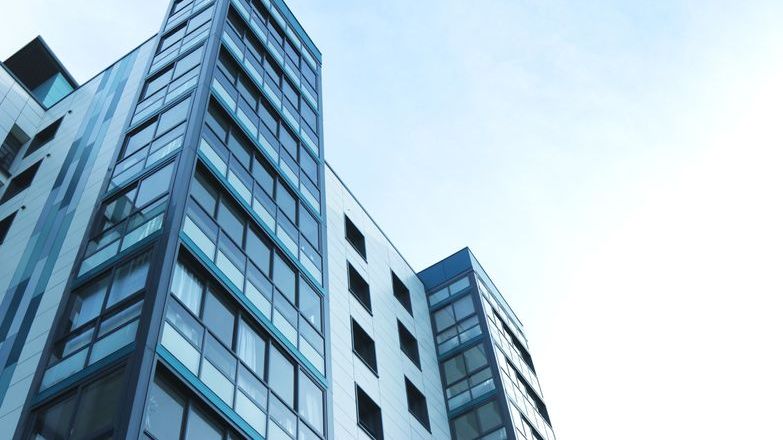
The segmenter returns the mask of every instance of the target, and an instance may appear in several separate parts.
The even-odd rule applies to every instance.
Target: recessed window
[[[354,267],[348,262],[348,285],[349,289],[354,296],[368,311],[372,311],[369,285]]]
[[[12,224],[16,214],[15,212],[0,221],[0,244],[1,246],[4,242]]]
[[[417,340],[411,332],[399,321],[397,321],[399,338],[400,348],[415,365],[420,369],[420,360]]]
[[[429,431],[430,427],[426,398],[406,376],[405,381],[408,409],[411,414]]]
[[[366,260],[366,251],[365,240],[364,236],[355,224],[345,215],[345,234],[346,239],[362,257]]]
[[[377,373],[377,363],[376,358],[375,343],[368,333],[364,331],[356,321],[352,319],[352,328],[353,350],[354,352],[372,371]]]
[[[41,163],[41,160],[26,169],[13,178],[9,183],[5,192],[0,200],[0,203],[4,203],[30,187]]]
[[[18,126],[14,124],[0,147],[0,171],[7,175],[10,174],[10,169],[15,159],[22,147],[29,139],[29,138]]]
[[[380,407],[357,385],[356,388],[356,397],[358,421],[358,425],[372,438],[378,440],[383,440],[382,416]]]
[[[394,272],[391,272],[393,291],[395,297],[403,306],[408,312],[412,314],[412,305],[410,296],[410,292],[406,285],[404,284]]]
[[[24,157],[31,155],[49,142],[54,138],[58,130],[63,118],[57,120],[42,130],[34,136],[26,152]]]

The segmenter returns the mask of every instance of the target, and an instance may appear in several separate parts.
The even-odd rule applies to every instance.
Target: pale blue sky
[[[780,439],[783,386],[780,312],[783,307],[783,209],[781,202],[783,154],[783,4],[779,1],[544,1],[540,0],[442,1],[291,0],[289,4],[324,54],[325,137],[328,160],[417,270],[469,244],[525,323],[558,439]],[[3,6],[15,29],[2,31],[0,55],[5,56],[40,32],[79,79],[85,80],[156,31],[165,6],[159,1],[35,0]]]

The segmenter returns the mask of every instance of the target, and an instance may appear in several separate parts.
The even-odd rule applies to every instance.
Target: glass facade
[[[453,438],[463,440],[505,439],[510,438],[529,440],[555,440],[554,434],[522,326],[471,252],[467,248],[418,273],[426,287],[441,370],[441,375]]]
[[[335,208],[340,196],[326,192],[333,174],[324,162],[320,54],[282,0],[173,0],[158,35],[127,56],[128,61],[95,81],[94,105],[78,125],[92,128],[71,140],[75,116],[47,114],[31,141],[17,126],[4,137],[0,166],[8,178],[0,204],[67,176],[89,175],[94,198],[83,197],[84,187],[68,183],[68,192],[51,198],[72,201],[41,213],[59,220],[45,224],[59,238],[76,230],[57,227],[79,206],[88,206],[75,222],[81,229],[65,248],[73,263],[64,268],[43,262],[51,239],[25,250],[30,263],[20,287],[38,272],[58,273],[61,294],[41,311],[51,331],[37,333],[40,357],[31,373],[15,439],[216,439],[323,440],[349,438],[418,438],[472,440],[554,440],[551,422],[522,327],[468,249],[416,274],[365,212]],[[100,171],[85,172],[83,162],[64,162],[56,180],[48,175],[49,156],[65,143],[90,147],[63,154],[69,158],[104,157]],[[37,90],[39,100],[54,103],[70,93],[88,93],[62,74]],[[15,239],[15,212],[0,221],[0,244]],[[40,155],[18,167],[20,153]],[[124,91],[116,96],[101,88],[107,84]],[[0,334],[15,317],[3,316]],[[7,351],[21,352],[20,345],[0,351],[0,362]],[[34,281],[47,290],[49,278]]]

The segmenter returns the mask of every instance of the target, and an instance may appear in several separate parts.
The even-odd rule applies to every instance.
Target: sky
[[[697,1],[529,0],[445,1],[289,0],[290,6],[324,54],[323,85],[326,158],[417,271],[468,244],[523,321],[558,439],[782,439],[783,351],[781,347],[783,298],[783,128],[783,1]],[[156,32],[165,6],[161,0],[36,0],[5,2],[6,23],[0,43],[2,58],[41,33],[78,80],[86,80]]]

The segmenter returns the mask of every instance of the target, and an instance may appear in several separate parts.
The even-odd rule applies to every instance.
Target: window
[[[353,351],[373,372],[377,374],[377,364],[375,346],[373,339],[366,333],[356,321],[352,319],[352,329]]]
[[[105,202],[101,209],[101,215],[93,228],[79,272],[81,276],[96,268],[111,258],[141,242],[161,229],[167,205],[167,195],[173,171],[174,165],[170,163],[142,180],[137,184],[131,185]]]
[[[323,433],[323,392],[315,381],[299,370],[282,349],[271,341],[268,334],[253,324],[255,319],[248,316],[233,301],[229,303],[229,295],[210,298],[214,293],[212,283],[202,280],[181,261],[175,271],[171,297],[167,306],[165,321],[161,335],[161,345],[179,360],[211,390],[261,434],[275,431],[296,433],[297,413],[302,422],[299,426],[309,425],[308,429]],[[185,297],[188,303],[199,304],[204,297],[201,314],[191,314],[179,301]],[[220,318],[222,323],[215,323],[216,318]],[[267,438],[276,438],[270,434]],[[214,308],[217,313],[209,311]]]
[[[14,124],[0,147],[0,172],[9,175],[11,166],[22,147],[30,138],[15,124]]]
[[[412,314],[412,306],[409,289],[405,285],[394,272],[391,272],[392,281],[393,293],[396,299],[400,302],[407,311]]]
[[[506,430],[502,425],[503,423],[499,407],[496,401],[492,401],[484,405],[458,417],[452,421],[452,425],[456,440],[472,440],[483,439],[486,434],[495,434],[494,436],[487,436],[487,438],[506,438],[505,434],[496,434],[500,430]]]
[[[398,326],[398,332],[400,348],[413,363],[420,369],[420,360],[417,340],[411,332],[398,320],[397,322]]]
[[[30,187],[41,163],[41,161],[39,161],[15,176],[9,183],[3,196],[0,200],[0,203],[4,203]]]
[[[64,398],[53,404],[38,411],[35,415],[32,438],[41,439],[53,439],[64,440],[90,438],[111,438],[113,429],[114,417],[117,414],[123,387],[124,371],[120,370],[98,379],[77,390],[71,392]]]
[[[442,363],[444,383],[446,389],[447,405],[450,411],[457,408],[495,389],[492,373],[490,369],[483,344],[479,344],[449,359]]]
[[[442,354],[457,347],[461,344],[467,342],[481,334],[481,330],[478,319],[476,315],[472,296],[468,295],[461,298],[453,303],[449,304],[433,313],[436,335],[436,342],[439,354]]]
[[[223,300],[217,297],[212,291],[208,291],[205,299],[204,306],[203,319],[208,328],[228,347],[232,347],[234,328],[234,312],[225,304]]]
[[[294,403],[294,365],[274,346],[270,346],[269,373],[269,383],[271,388],[275,393],[279,397],[290,406],[293,407]]]
[[[186,23],[176,26],[161,37],[157,53],[153,60],[152,71],[168,63],[180,53],[197,44],[207,36],[209,29],[209,24],[207,24],[211,19],[214,9],[214,5],[193,17]],[[171,18],[168,22],[167,27],[183,16],[190,12],[182,9],[179,14],[175,14],[178,18]]]
[[[382,416],[380,407],[356,384],[356,397],[358,424],[369,436],[376,440],[383,440]]]
[[[364,236],[352,221],[345,215],[345,234],[346,239],[362,257],[366,260],[366,255],[365,240]]]
[[[10,215],[0,221],[0,246],[4,243],[11,226],[16,215],[16,211]]]
[[[299,412],[302,418],[312,426],[316,427],[319,433],[323,431],[323,392],[304,372],[300,370],[298,384],[298,392]]]
[[[76,289],[70,296],[66,314],[67,320],[63,325],[55,342],[48,369],[44,373],[41,389],[45,389],[111,354],[133,342],[135,339],[142,302],[142,292],[145,286],[149,265],[148,253],[144,253],[117,267],[102,274]]]
[[[307,283],[307,278],[281,251],[273,251],[273,246],[265,231],[257,227],[245,210],[236,205],[232,197],[223,189],[200,167],[191,187],[191,198],[182,230],[192,242],[187,243],[201,251],[200,256],[213,263],[238,294],[244,296],[257,308],[258,312],[270,320],[289,342],[302,349],[302,353],[321,371],[325,371],[325,350],[321,319],[321,298]]]
[[[146,169],[150,169],[168,157],[173,152],[181,147],[184,139],[186,111],[192,99],[188,98],[177,105],[131,131],[126,138],[116,165],[113,170],[110,188],[121,186]]]
[[[321,300],[319,295],[307,282],[300,278],[298,299],[300,312],[307,320],[307,321],[319,331],[321,330],[322,319],[321,312]]]
[[[551,425],[551,421],[545,404],[541,398],[536,393],[527,380],[510,359],[505,358],[505,365],[501,364],[501,369],[507,374],[511,381],[518,390],[518,393],[524,395],[533,405],[540,415],[547,423]]]
[[[429,304],[432,306],[450,297],[458,295],[470,287],[470,282],[467,275],[443,288],[431,293],[429,296]]]
[[[244,319],[240,319],[237,340],[237,353],[240,359],[254,372],[260,377],[264,377],[264,372],[266,348],[267,343],[253,328],[248,325]]]
[[[268,227],[272,234],[278,237],[284,246],[300,260],[315,278],[321,278],[322,258],[320,254],[320,224],[277,173],[255,146],[244,146],[238,139],[243,137],[240,128],[230,120],[214,102],[208,112],[207,121],[199,147],[202,161],[207,164],[211,164],[210,170],[200,167],[199,172],[217,174],[220,185],[230,188],[243,205],[253,212],[256,219]],[[313,185],[305,184],[303,178],[300,187],[306,199],[318,206],[320,193]],[[295,164],[289,164],[292,168],[296,168]]]
[[[273,272],[273,280],[277,288],[293,303],[295,298],[296,284],[296,277],[294,271],[291,267],[277,251],[275,254]]]
[[[148,394],[143,427],[147,435],[141,437],[162,440],[228,440],[240,438],[210,415],[199,403],[200,399],[194,399],[177,389],[165,373],[159,373],[155,378]]]
[[[49,142],[55,137],[63,118],[63,116],[42,130],[34,136],[25,154],[25,158],[38,150]]]
[[[353,295],[370,313],[372,312],[370,292],[369,285],[352,265],[348,262],[348,286],[350,291]]]
[[[411,414],[430,432],[430,425],[427,406],[426,398],[406,376],[405,381],[408,409]]]

